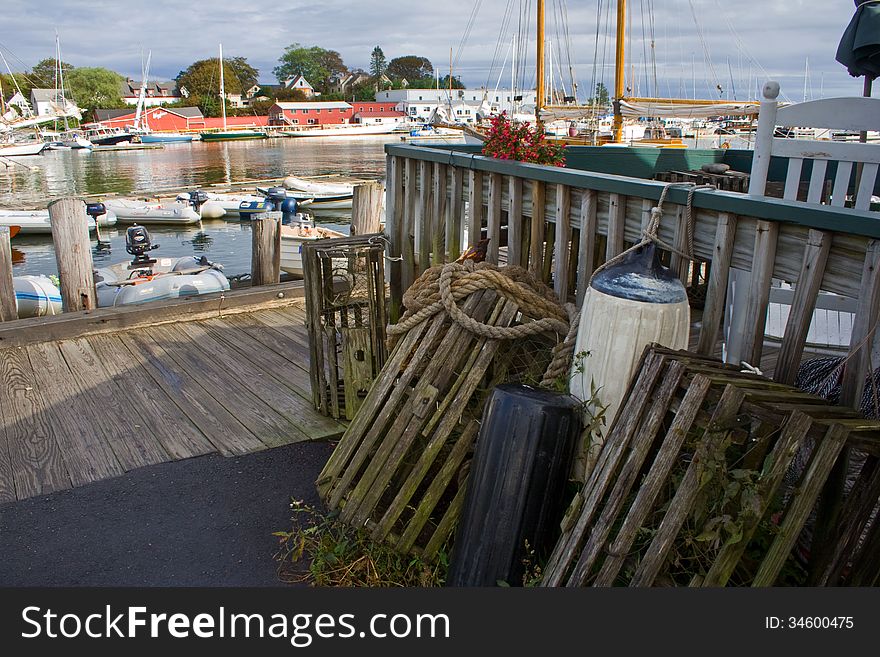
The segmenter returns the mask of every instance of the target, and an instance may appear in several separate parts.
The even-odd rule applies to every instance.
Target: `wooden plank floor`
[[[309,349],[301,305],[279,308],[68,339],[0,350],[3,382],[0,386],[0,503],[18,500],[119,475],[137,467],[218,452],[224,455],[242,454],[298,441],[340,437],[345,426],[317,413],[312,407],[309,374]]]

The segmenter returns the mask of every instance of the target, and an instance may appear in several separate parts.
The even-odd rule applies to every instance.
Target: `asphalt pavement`
[[[52,494],[0,506],[0,586],[282,586],[276,575],[275,549],[278,541],[271,532],[291,528],[290,497],[319,505],[314,482],[333,448],[329,443],[299,443],[230,459],[216,454],[138,469],[119,477]]]

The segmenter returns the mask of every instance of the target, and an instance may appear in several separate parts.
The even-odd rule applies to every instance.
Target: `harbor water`
[[[382,179],[385,173],[384,143],[400,143],[395,134],[360,138],[318,138],[300,139],[276,138],[255,141],[166,144],[164,149],[136,151],[91,152],[83,150],[48,151],[39,156],[19,158],[10,166],[0,166],[0,208],[13,209],[45,207],[50,199],[66,196],[109,194],[146,198],[168,190],[283,177],[289,175],[301,177],[338,175],[362,179]],[[152,238],[161,248],[154,253],[164,257],[201,256],[222,264],[227,275],[236,276],[250,271],[251,243],[250,225],[246,222],[229,222],[221,219],[202,222],[191,226],[147,226]],[[19,235],[12,242],[14,275],[56,273],[53,245],[50,236]],[[99,248],[93,238],[93,257],[96,268],[131,258],[125,251],[125,225],[101,230],[101,237],[111,248]],[[316,221],[345,232],[351,217],[347,210],[331,214],[316,214]]]

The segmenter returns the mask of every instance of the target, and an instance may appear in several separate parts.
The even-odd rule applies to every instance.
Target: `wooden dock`
[[[217,452],[230,457],[295,442],[339,437],[345,426],[317,413],[312,406],[309,378],[309,350],[300,287],[282,284],[254,291],[228,292],[216,298],[70,314],[57,317],[4,323],[0,329],[0,366],[4,375],[0,391],[0,502],[19,500],[116,476],[139,467]]]

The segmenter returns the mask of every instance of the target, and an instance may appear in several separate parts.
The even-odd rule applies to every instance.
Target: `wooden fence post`
[[[252,225],[252,286],[255,287],[279,283],[280,277],[281,212],[268,212],[254,218]]]
[[[381,182],[369,182],[355,186],[353,195],[352,210],[351,235],[362,235],[380,232],[381,219],[384,191]]]
[[[94,310],[97,306],[87,215],[85,211],[85,205],[81,200],[73,198],[63,198],[53,202],[48,206],[55,253],[59,276],[63,311]]]
[[[17,306],[13,280],[12,261],[10,241],[10,231],[8,227],[0,227],[0,321],[4,322],[17,319]]]

